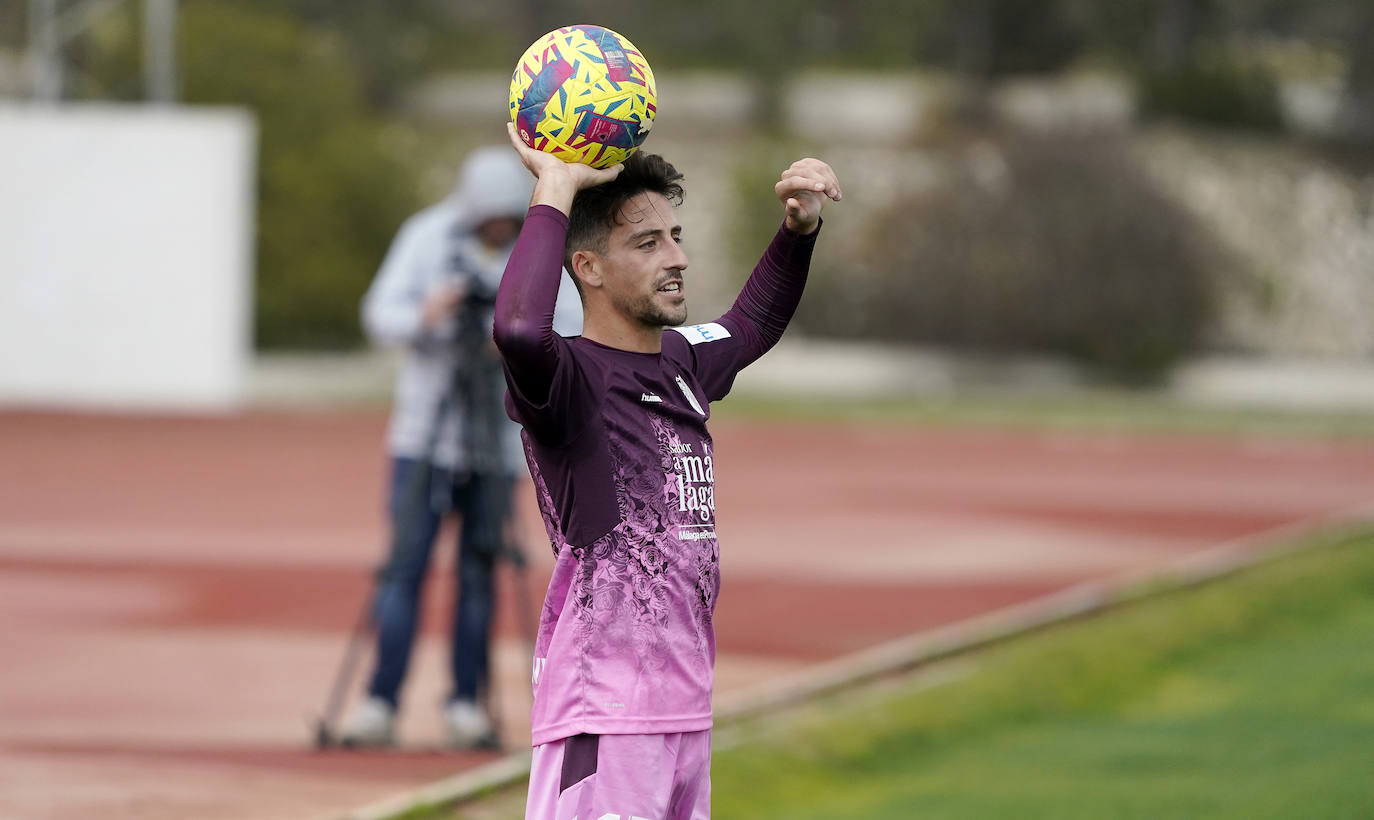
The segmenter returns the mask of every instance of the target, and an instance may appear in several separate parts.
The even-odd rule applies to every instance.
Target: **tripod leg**
[[[342,745],[337,727],[344,705],[357,677],[357,670],[368,643],[376,643],[378,636],[377,608],[379,591],[401,568],[417,562],[428,563],[428,551],[433,539],[429,521],[425,514],[428,507],[432,468],[428,460],[412,463],[401,475],[399,492],[393,497],[392,524],[392,540],[385,564],[378,570],[372,588],[364,598],[356,623],[349,637],[343,660],[331,686],[324,713],[315,725],[315,745],[319,748]],[[393,471],[400,468],[393,464]]]
[[[359,658],[366,643],[370,641],[372,634],[372,602],[369,595],[364,601],[356,623],[351,633],[343,659],[332,684],[324,713],[315,724],[315,745],[318,750],[336,745],[338,739],[335,729],[348,691],[353,685]]]

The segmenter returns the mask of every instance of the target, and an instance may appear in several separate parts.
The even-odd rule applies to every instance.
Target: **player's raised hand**
[[[553,206],[566,214],[570,211],[573,199],[578,191],[612,180],[619,174],[624,165],[618,164],[605,169],[597,169],[585,164],[566,162],[548,153],[531,148],[520,139],[513,123],[507,123],[507,131],[512,144],[523,163],[537,179],[531,205],[544,204]]]
[[[805,158],[795,162],[781,174],[781,179],[775,186],[775,192],[785,208],[785,226],[796,233],[808,234],[814,232],[818,226],[825,198],[838,201],[843,197],[834,170],[826,163],[816,158]]]

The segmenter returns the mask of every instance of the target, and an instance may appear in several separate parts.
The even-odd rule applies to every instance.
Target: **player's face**
[[[619,312],[647,326],[658,327],[682,325],[687,319],[687,310],[683,273],[689,262],[680,244],[681,226],[677,224],[672,204],[662,195],[655,192],[642,192],[625,203],[608,239],[606,252],[602,257],[605,267],[605,286],[612,303]]]

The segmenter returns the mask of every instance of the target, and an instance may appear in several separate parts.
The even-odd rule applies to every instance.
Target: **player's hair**
[[[624,168],[614,180],[578,192],[571,208],[565,255],[565,264],[571,272],[571,256],[574,251],[584,249],[605,253],[609,234],[619,219],[622,206],[633,197],[644,192],[660,193],[675,207],[681,204],[685,192],[681,183],[683,175],[660,155],[636,152],[623,163]],[[574,276],[574,281],[580,289],[581,285]]]

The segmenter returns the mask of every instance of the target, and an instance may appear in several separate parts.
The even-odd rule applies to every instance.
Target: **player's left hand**
[[[840,202],[842,193],[834,171],[827,163],[815,158],[805,158],[795,162],[782,173],[780,181],[775,185],[775,192],[785,208],[785,226],[794,233],[809,234],[817,230],[825,198]]]

